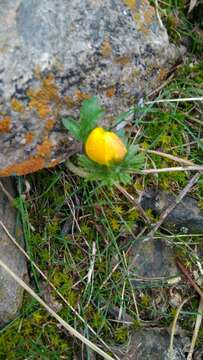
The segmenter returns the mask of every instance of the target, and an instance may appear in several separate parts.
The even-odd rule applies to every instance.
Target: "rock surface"
[[[20,175],[36,171],[45,167],[51,167],[64,160],[69,152],[72,145],[72,140],[62,126],[60,120],[62,115],[71,114],[76,116],[82,100],[96,94],[99,100],[107,109],[107,115],[104,121],[112,122],[114,117],[129,108],[141,94],[149,92],[160,84],[179,55],[173,46],[169,44],[168,37],[165,29],[160,28],[154,8],[150,6],[147,0],[43,0],[0,0],[0,158],[0,176]]]
[[[130,263],[130,270],[133,271],[133,274],[136,278],[153,280],[153,278],[168,278],[176,276],[179,272],[176,265],[174,253],[172,248],[166,242],[159,239],[152,239],[145,242],[141,241],[137,242],[134,242],[131,252],[132,257],[132,261]],[[135,280],[134,281],[132,277],[132,283],[136,284],[142,280]]]
[[[198,202],[193,198],[187,195],[175,208],[169,215],[164,222],[164,227],[168,229],[172,232],[176,231],[180,231],[184,233],[192,233],[203,234],[203,210],[198,206]],[[175,196],[171,194],[165,192],[157,191],[151,191],[144,193],[141,202],[142,206],[145,210],[150,209],[157,215],[160,215],[169,205],[175,201]]]
[[[0,326],[14,318],[21,305],[23,296],[23,291],[21,287],[0,267]],[[25,258],[16,247],[9,238],[1,226],[0,227],[0,259],[22,279],[26,276],[27,272]],[[20,228],[16,227],[16,211],[10,204],[7,197],[0,188],[0,218],[3,223],[7,228],[13,236],[19,235],[17,237],[23,245],[22,237],[22,233]],[[6,179],[3,184],[7,191],[11,194],[13,194],[12,184],[10,179]]]
[[[134,333],[132,337],[130,342],[126,348],[122,348],[115,353],[119,356],[119,359],[132,360],[169,360],[170,358],[168,352],[170,341],[170,336],[166,330],[150,329],[149,330],[145,329],[146,330],[141,330]],[[186,359],[182,350],[181,345],[176,339],[174,342],[173,355],[172,360],[182,360]]]

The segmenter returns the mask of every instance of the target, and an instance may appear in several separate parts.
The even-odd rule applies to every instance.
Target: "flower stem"
[[[86,172],[81,168],[76,166],[69,160],[67,160],[66,163],[66,167],[73,173],[78,176],[83,178],[87,178],[89,174]]]

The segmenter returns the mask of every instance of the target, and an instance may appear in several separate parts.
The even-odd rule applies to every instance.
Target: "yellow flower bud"
[[[89,135],[85,145],[85,150],[88,157],[92,160],[102,165],[106,165],[108,166],[112,163],[116,162],[120,162],[126,156],[127,150],[121,139],[113,132],[106,131],[102,128],[97,127]]]

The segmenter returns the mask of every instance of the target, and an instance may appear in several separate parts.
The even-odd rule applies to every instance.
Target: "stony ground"
[[[136,141],[145,152],[145,168],[161,168],[182,167],[177,171],[157,172],[143,176],[135,176],[131,185],[120,190],[106,188],[95,182],[87,182],[68,171],[65,165],[25,177],[19,177],[14,180],[19,194],[15,198],[14,203],[22,222],[27,253],[57,289],[58,295],[28,260],[30,285],[61,317],[108,353],[122,359],[169,359],[168,349],[173,350],[173,359],[188,359],[195,326],[202,316],[203,252],[203,177],[195,171],[184,171],[183,166],[203,165],[202,102],[196,99],[203,95],[203,75],[201,24],[193,22],[193,14],[188,18],[181,1],[179,5],[171,1],[168,6],[164,5],[161,12],[171,37],[176,44],[182,42],[189,47],[183,63],[177,65],[162,87],[145,99],[143,107],[136,106],[133,123],[124,125],[130,141]],[[23,306],[16,319],[0,329],[0,359],[94,359],[95,355],[67,332],[27,293],[24,298]],[[202,359],[203,330],[199,328],[192,359]],[[197,100],[170,102],[167,99],[194,98]],[[165,99],[162,103],[151,103],[155,99]]]

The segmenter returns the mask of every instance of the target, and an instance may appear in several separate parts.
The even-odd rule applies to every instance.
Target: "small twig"
[[[92,247],[92,257],[90,262],[90,266],[88,272],[87,280],[87,284],[89,284],[91,281],[93,274],[95,261],[96,255],[96,244],[97,243],[93,242]]]
[[[100,286],[99,289],[100,290],[105,287],[105,286],[108,281],[112,276],[113,274],[117,269],[121,262],[120,260],[114,267],[112,270]]]
[[[165,153],[157,150],[145,150],[147,149],[140,148],[140,150],[144,151],[144,152],[153,154],[163,157],[170,159],[170,160],[178,162],[186,165],[190,165],[192,166],[195,164],[192,161],[185,159],[180,158],[176,156],[174,156],[170,154]]]
[[[154,225],[153,229],[152,229],[144,240],[145,241],[147,241],[153,238],[153,237],[156,232],[160,227],[168,216],[182,200],[190,190],[193,186],[198,180],[200,176],[199,172],[198,174],[197,172],[190,180],[183,190],[180,193],[176,198],[172,204],[163,211],[158,222]]]
[[[191,276],[185,267],[178,258],[176,262],[178,267],[185,277],[196,291],[200,296],[203,301],[203,293],[199,287],[192,278]]]
[[[115,187],[130,201],[134,206],[134,207],[138,209],[140,213],[147,223],[149,225],[151,224],[150,220],[143,209],[139,203],[132,195],[128,193],[126,189],[121,186],[120,184],[116,184]]]
[[[163,83],[154,90],[147,94],[147,97],[151,97],[154,96],[154,95],[159,93],[160,91],[161,90],[171,82],[174,77],[174,73],[172,73],[167,79],[167,81],[166,79],[164,83]]]
[[[203,314],[203,300],[201,297],[200,299],[200,304],[199,302],[198,312],[196,320],[195,326],[191,343],[189,352],[187,358],[187,360],[192,360],[192,358],[196,342],[200,328],[202,320]]]
[[[165,28],[164,27],[159,13],[158,6],[159,8],[158,4],[158,0],[155,0],[155,9],[157,18],[161,29]]]
[[[5,195],[6,195],[8,199],[12,204],[14,200],[14,199],[11,195],[6,189],[1,181],[0,182],[0,187]]]
[[[174,167],[166,168],[152,169],[140,170],[139,173],[142,174],[146,175],[149,174],[153,174],[167,172],[187,171],[197,171],[202,172],[203,170],[203,165],[192,165],[194,166],[180,167]]]
[[[113,360],[113,358],[106,353],[96,345],[89,340],[71,326],[65,321],[49,306],[21,279],[1,260],[0,261],[0,265],[17,283],[26,291],[43,307],[49,312],[51,316],[55,318],[71,335],[79,339],[82,343],[86,345],[91,349],[102,356],[104,359],[109,360]]]
[[[181,303],[176,312],[176,314],[174,318],[171,331],[170,344],[168,352],[169,352],[169,359],[172,360],[174,359],[173,348],[174,338],[176,327],[177,322],[178,318],[183,306],[184,306],[184,304],[191,298],[188,298],[186,299]]]
[[[190,101],[188,102],[192,101],[190,102],[197,101],[203,101],[203,97],[194,97],[190,98],[185,98],[169,99],[162,99],[158,100],[150,101],[145,102],[145,105],[160,103],[173,102],[181,102],[179,101],[183,102]]]
[[[125,295],[126,281],[124,281],[123,287],[121,295],[121,305],[120,305],[118,317],[118,321],[121,321],[122,316],[123,312],[124,300]]]

